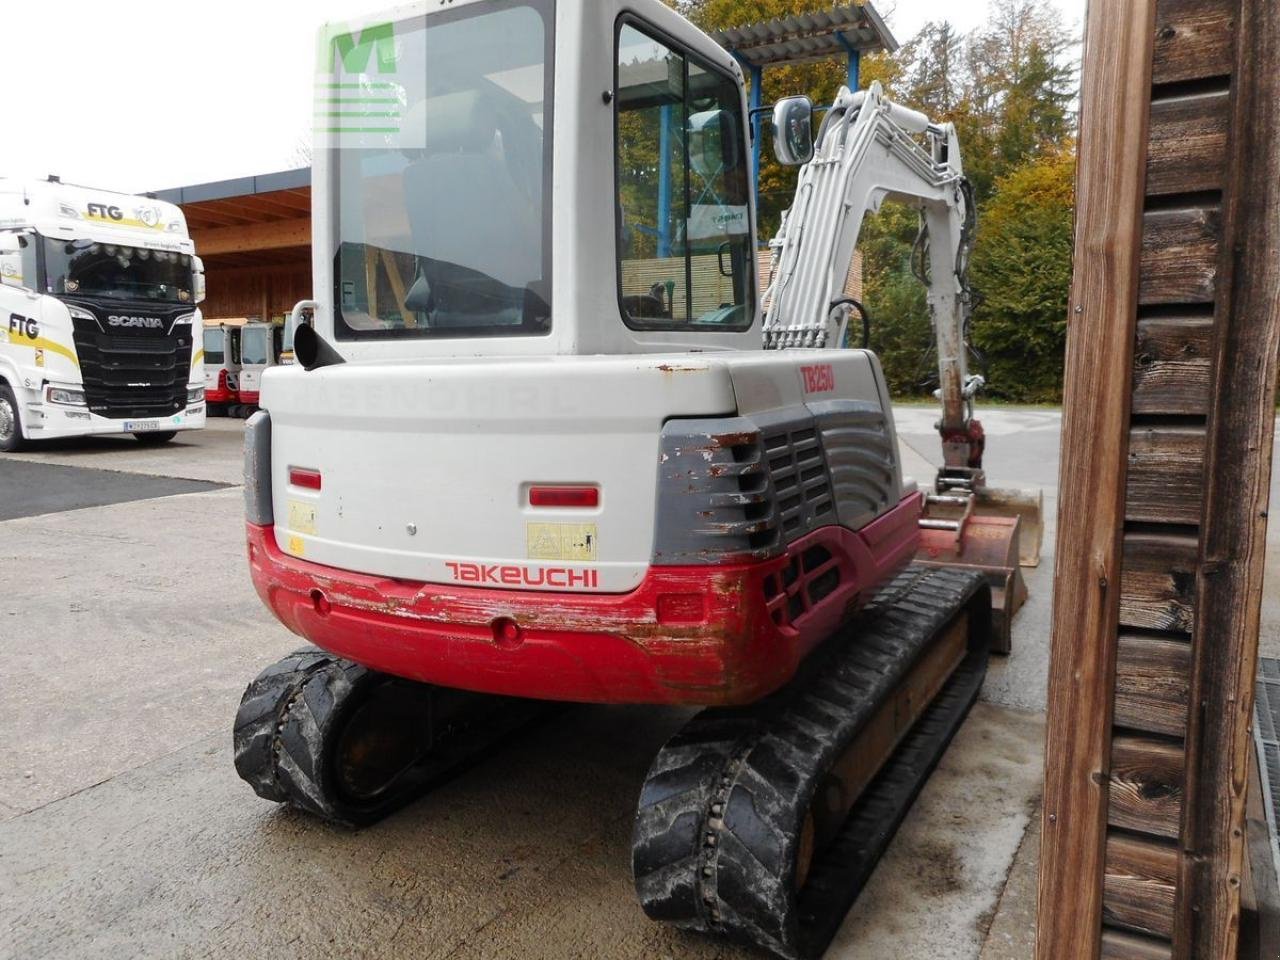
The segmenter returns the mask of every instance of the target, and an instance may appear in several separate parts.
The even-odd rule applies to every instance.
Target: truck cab
[[[205,422],[204,379],[198,341],[202,327],[198,304],[203,298],[203,271],[179,208],[161,201],[48,181],[0,180],[0,403],[0,449],[13,449],[24,441],[84,435],[132,433],[145,442],[163,442],[179,431],[202,428]]]

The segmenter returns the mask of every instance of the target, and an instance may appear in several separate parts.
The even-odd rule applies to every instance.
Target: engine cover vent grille
[[[884,410],[874,403],[850,400],[835,400],[810,404],[816,419],[841,524],[852,529],[858,529],[896,504],[900,487],[893,433]]]
[[[783,544],[760,431],[746,418],[723,418],[710,420],[672,420],[664,427],[661,439],[654,561],[663,564],[719,563],[728,559],[759,560],[778,554]]]
[[[784,540],[789,541],[818,526],[835,522],[836,515],[830,479],[817,428],[810,422],[802,426],[765,433],[762,439]]]

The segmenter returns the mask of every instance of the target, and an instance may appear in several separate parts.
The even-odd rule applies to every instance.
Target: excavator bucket
[[[1007,489],[979,486],[975,491],[975,515],[989,517],[1015,518],[1019,520],[1017,544],[1018,564],[1027,567],[1039,566],[1043,532],[1043,494],[1038,490]]]
[[[982,510],[979,497],[942,494],[927,497],[925,513],[921,520],[921,542],[916,561],[930,565],[963,568],[980,572],[990,584],[992,599],[992,652],[1008,654],[1011,650],[1011,622],[1027,598],[1027,590],[1020,571],[1019,557],[1021,546],[1034,539],[1033,552],[1038,563],[1040,528],[1038,512],[1032,539],[1023,534],[1023,514],[999,515]]]

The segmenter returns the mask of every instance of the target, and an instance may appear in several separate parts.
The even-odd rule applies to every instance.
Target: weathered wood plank
[[[1074,264],[1067,337],[1060,514],[1057,543],[1049,692],[1043,831],[1039,864],[1037,960],[1095,960],[1100,953],[1106,820],[1106,765],[1109,760],[1128,430],[1140,265],[1155,0],[1094,0],[1088,5],[1080,114],[1087,133],[1080,139]]]
[[[1262,774],[1256,749],[1250,751],[1250,770],[1246,809],[1246,840],[1247,852],[1244,862],[1247,878],[1242,895],[1242,909],[1253,914],[1251,923],[1242,918],[1240,952],[1240,960],[1274,960],[1280,947],[1280,888],[1272,855],[1267,811],[1261,789]]]
[[[1120,622],[1123,626],[1189,633],[1193,623],[1193,601],[1198,543],[1195,537],[1172,534],[1129,534],[1124,539],[1124,551],[1120,589]]]
[[[1201,524],[1201,572],[1196,581],[1195,662],[1190,702],[1207,707],[1192,711],[1188,731],[1187,800],[1181,842],[1185,852],[1181,882],[1187,894],[1180,903],[1177,929],[1187,957],[1235,957],[1239,946],[1241,879],[1245,854],[1245,813],[1269,503],[1280,336],[1280,21],[1274,0],[1239,0],[1233,75],[1230,160],[1222,210],[1222,234],[1213,364],[1214,403],[1208,419],[1205,508]]]
[[[1203,428],[1165,427],[1141,427],[1130,431],[1128,477],[1126,489],[1126,518],[1131,521],[1194,525],[1200,520],[1202,498],[1205,434]]]
[[[1191,645],[1185,641],[1133,635],[1121,635],[1118,642],[1116,676],[1115,725],[1137,731],[1183,737],[1186,731],[1191,664]]]
[[[1102,938],[1102,947],[1101,960],[1171,960],[1172,948],[1168,943],[1126,932],[1111,930],[1104,930]]]
[[[1234,16],[1235,4],[1227,0],[1162,0],[1158,2],[1153,62],[1153,83],[1160,84],[1228,75],[1232,72]]]
[[[1149,935],[1168,939],[1172,936],[1178,862],[1177,848],[1173,845],[1112,833],[1107,839],[1103,907],[1103,919],[1107,924]]]
[[[1111,826],[1174,840],[1178,839],[1182,808],[1185,759],[1181,745],[1126,735],[1118,735],[1113,739],[1112,748],[1109,811],[1108,819]]]
[[[1135,356],[1132,410],[1134,414],[1206,415],[1209,407],[1210,360],[1209,355],[1212,320],[1203,318],[1161,318],[1139,320]]]
[[[1221,217],[1218,208],[1201,206],[1182,209],[1149,211],[1144,216],[1140,300],[1143,305],[1188,304],[1212,303],[1215,297]]]
[[[1147,162],[1146,192],[1149,197],[1220,190],[1225,176],[1229,109],[1229,98],[1226,91],[1216,93],[1199,94],[1157,101],[1152,104],[1150,138]]]

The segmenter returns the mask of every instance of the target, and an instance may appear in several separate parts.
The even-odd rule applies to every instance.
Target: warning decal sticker
[[[597,525],[593,523],[564,523],[526,522],[526,540],[527,558],[531,560],[552,560],[593,561],[597,558],[598,544]]]

